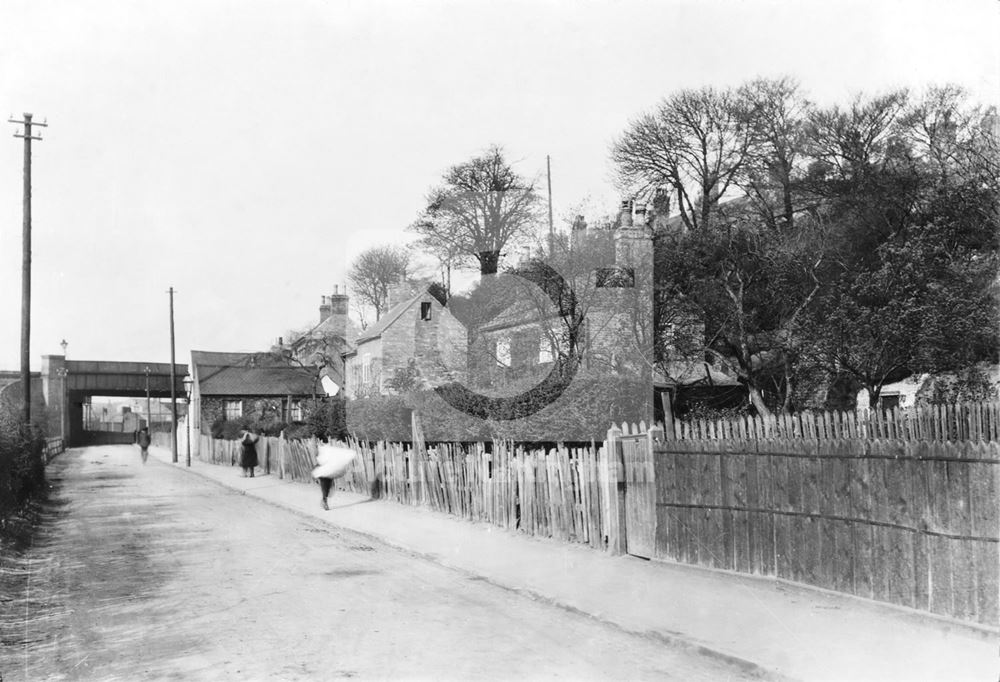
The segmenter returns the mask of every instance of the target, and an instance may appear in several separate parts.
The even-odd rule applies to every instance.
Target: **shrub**
[[[411,411],[403,396],[395,395],[353,399],[346,403],[347,430],[352,435],[363,440],[410,441],[412,431],[410,417]]]
[[[0,405],[0,524],[5,524],[10,517],[22,510],[30,500],[43,496],[45,491],[44,440],[40,430],[23,425],[13,410],[7,405]]]
[[[303,402],[303,407],[305,418],[304,424],[292,426],[286,433],[286,437],[293,438],[303,438],[314,437],[322,439],[330,439],[343,440],[347,434],[345,399],[337,397],[329,398],[325,397]]]

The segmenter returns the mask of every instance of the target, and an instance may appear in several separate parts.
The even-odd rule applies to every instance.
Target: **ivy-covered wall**
[[[346,437],[344,407],[344,399],[338,398],[300,399],[301,419],[292,420],[286,399],[270,397],[240,398],[243,410],[240,418],[226,421],[224,404],[237,398],[202,398],[202,433],[219,438],[236,439],[241,429],[251,429],[270,436],[276,436],[284,431],[287,438],[309,437],[328,438],[341,438]]]

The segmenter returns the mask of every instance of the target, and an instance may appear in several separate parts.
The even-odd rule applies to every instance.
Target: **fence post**
[[[279,478],[283,481],[286,477],[286,456],[287,444],[285,440],[284,430],[282,430],[279,435],[278,449],[279,465]]]
[[[667,391],[661,392],[661,401],[664,413],[663,428],[664,426],[664,438],[667,440],[674,440],[676,436],[674,420],[672,409],[672,391]]]
[[[425,478],[425,462],[427,458],[425,440],[419,413],[415,409],[411,411],[411,420],[412,442],[410,474],[414,500],[419,506],[428,506]]]
[[[602,474],[607,512],[607,522],[608,552],[613,555],[620,555],[625,553],[625,511],[623,495],[620,487],[622,463],[619,448],[619,437],[622,433],[620,429],[614,425],[608,430],[601,462]]]

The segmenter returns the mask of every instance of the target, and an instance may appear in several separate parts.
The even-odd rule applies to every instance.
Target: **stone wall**
[[[375,338],[363,342],[358,345],[355,353],[347,357],[345,363],[345,375],[346,393],[348,397],[354,397],[374,391],[379,393],[382,379],[381,369],[382,365],[382,338]],[[364,366],[367,362],[370,366],[367,381],[364,376]]]
[[[384,379],[391,378],[397,370],[406,369],[411,359],[415,360],[423,380],[433,386],[454,381],[464,381],[466,376],[467,340],[465,327],[443,306],[431,294],[426,294],[412,303],[382,334],[381,374]],[[423,311],[429,306],[430,319],[423,319]]]

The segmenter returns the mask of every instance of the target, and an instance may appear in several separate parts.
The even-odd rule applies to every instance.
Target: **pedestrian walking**
[[[141,427],[137,436],[137,443],[140,447],[142,461],[145,465],[148,457],[148,449],[151,443],[151,437],[147,427]]]
[[[317,446],[317,465],[312,472],[313,477],[320,483],[322,497],[321,503],[323,510],[329,510],[328,498],[331,493],[334,480],[346,474],[350,464],[356,456],[356,452],[346,447],[322,443]]]
[[[255,445],[259,438],[257,434],[247,430],[242,430],[240,439],[242,447],[240,459],[240,466],[243,468],[243,477],[254,477],[254,470],[258,463],[258,458]]]

